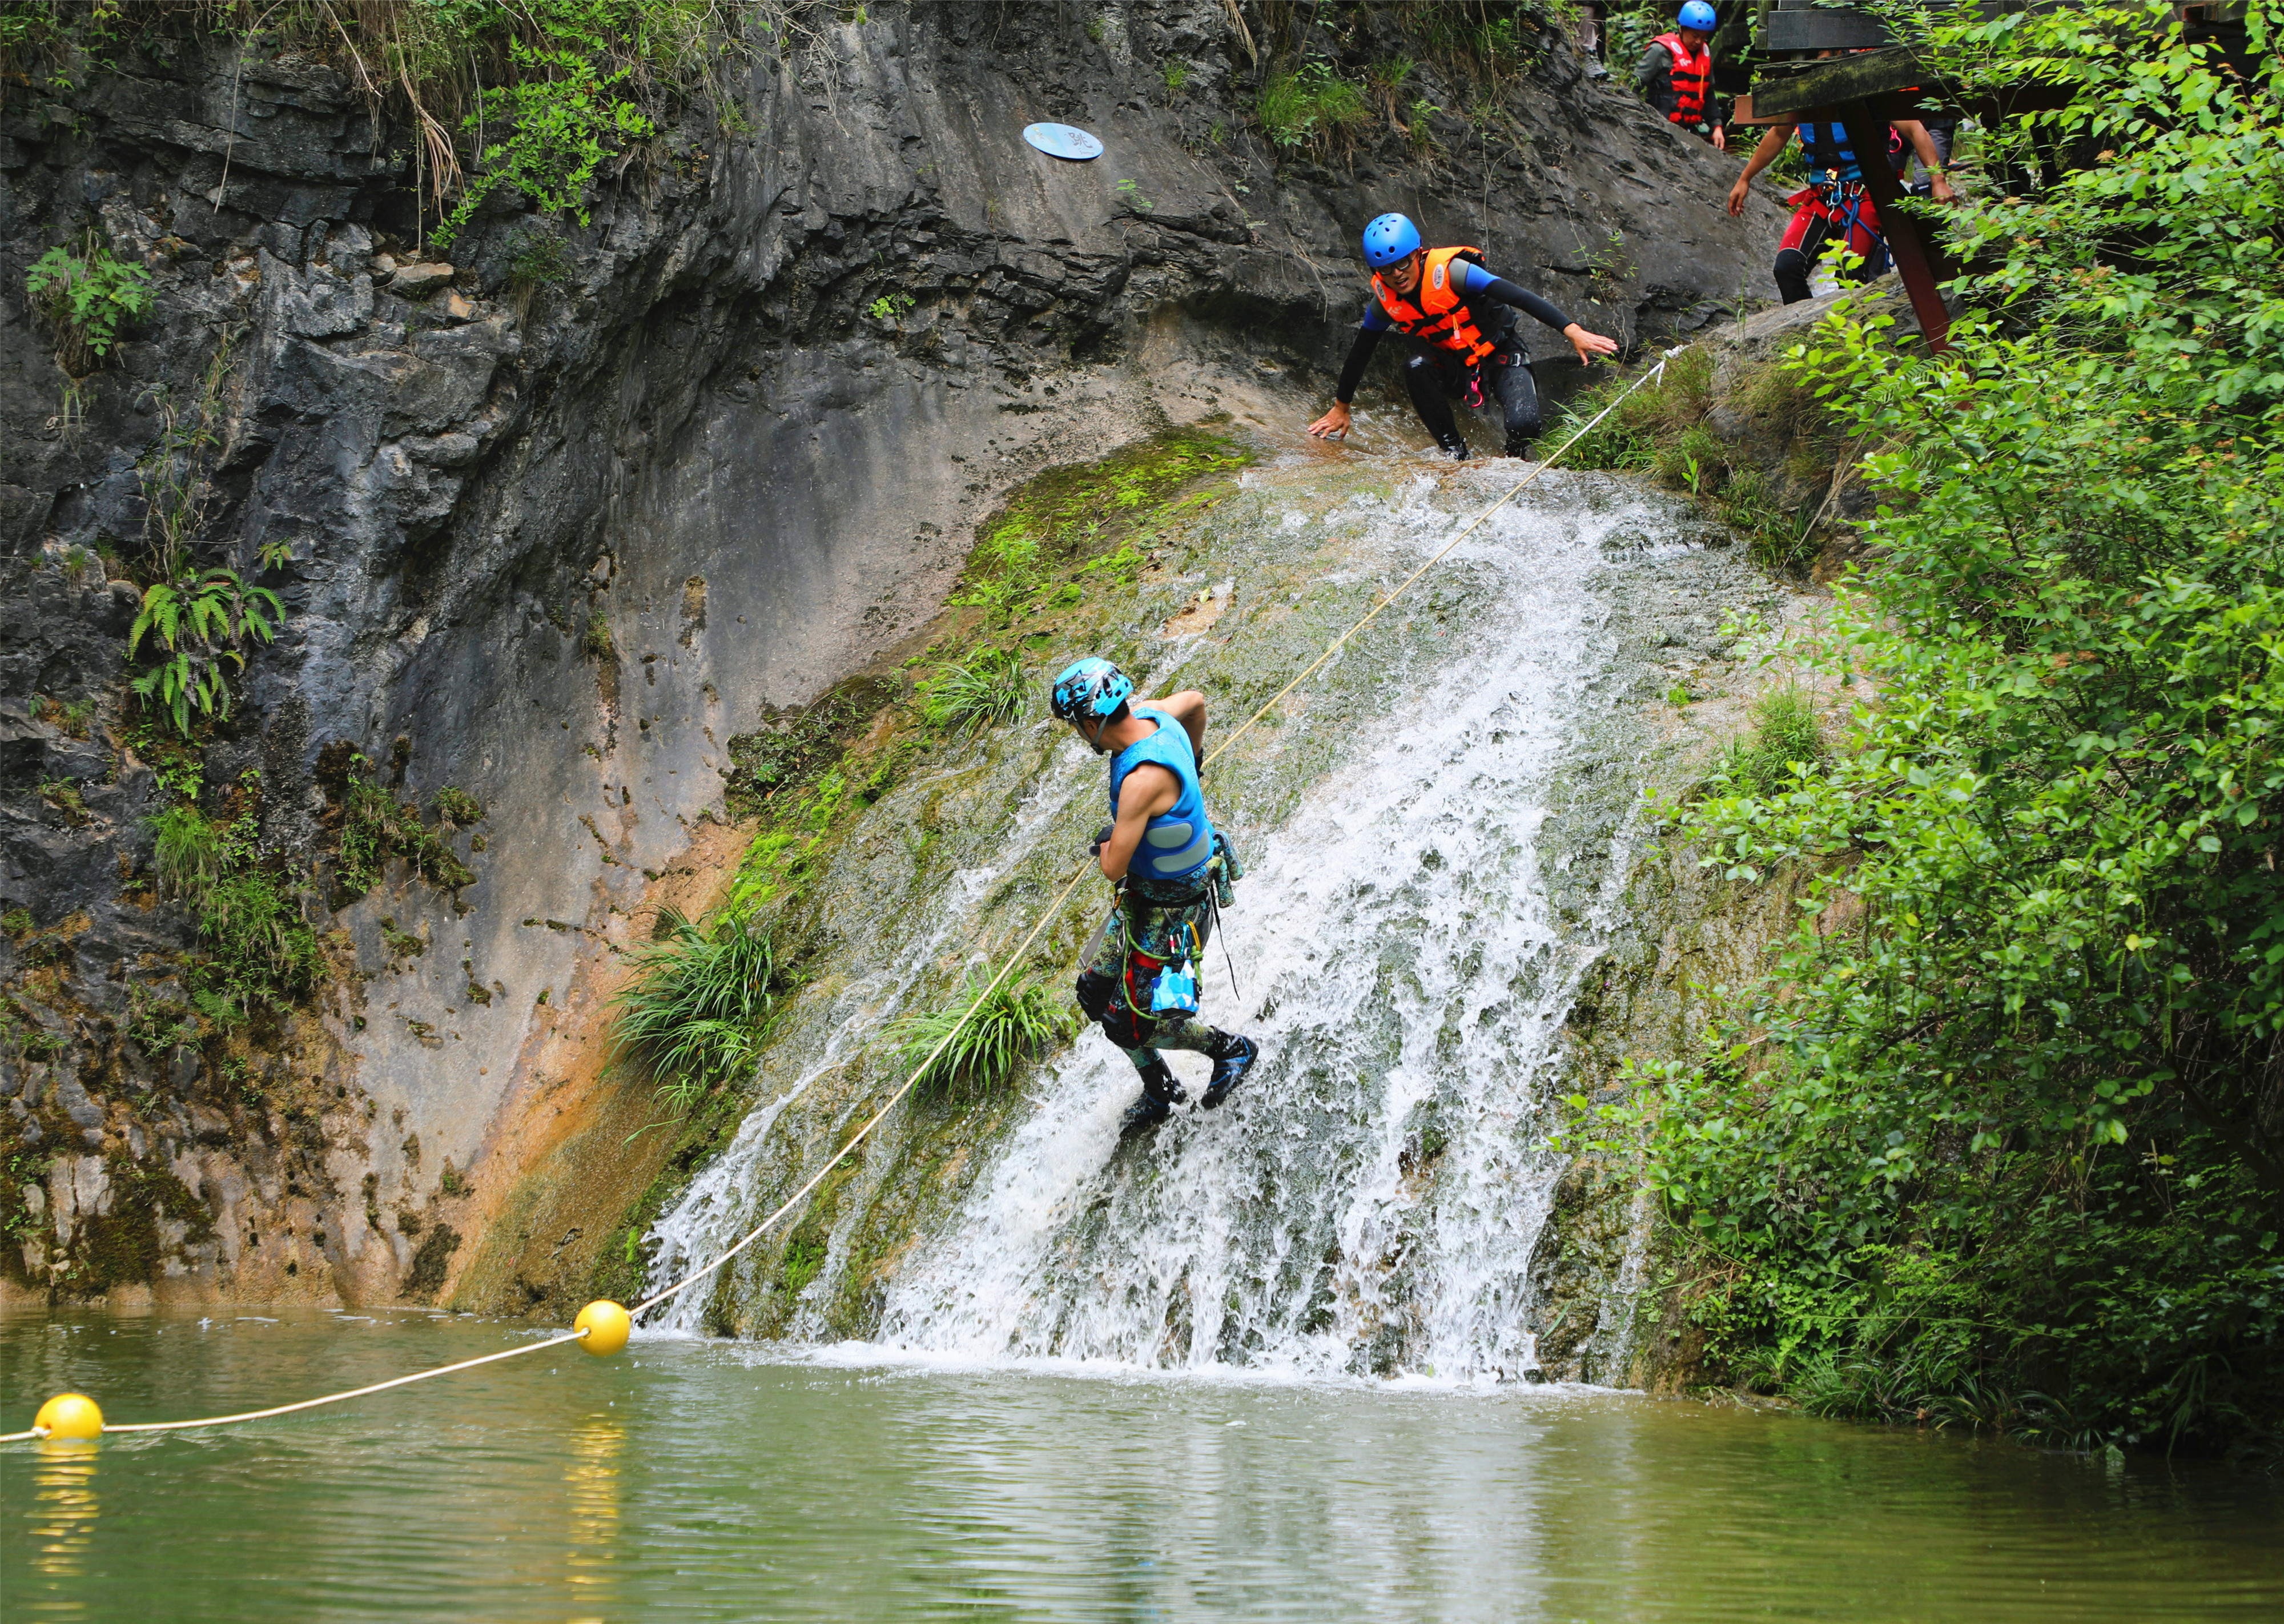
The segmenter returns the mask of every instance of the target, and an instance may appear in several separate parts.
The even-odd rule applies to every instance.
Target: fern
[[[184,581],[150,586],[130,630],[128,657],[131,664],[147,635],[168,651],[165,659],[130,683],[137,697],[168,717],[178,733],[187,736],[192,731],[192,714],[217,718],[228,715],[231,700],[228,683],[230,668],[245,668],[244,644],[271,642],[283,618],[283,602],[270,589],[249,586],[232,570],[214,569]]]

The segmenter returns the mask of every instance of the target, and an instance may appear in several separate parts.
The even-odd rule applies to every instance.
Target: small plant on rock
[[[1272,144],[1286,149],[1327,143],[1336,134],[1369,121],[1370,112],[1363,88],[1336,74],[1327,64],[1316,60],[1295,69],[1272,74],[1262,90],[1255,106],[1262,127]]]
[[[197,904],[221,876],[222,834],[214,823],[189,804],[170,807],[149,823],[155,837],[153,861],[158,887],[162,896]]]
[[[1026,697],[1023,667],[1019,655],[1011,650],[984,649],[964,663],[945,664],[918,685],[923,715],[929,725],[948,732],[971,731],[1013,722],[1021,715]]]
[[[635,979],[614,996],[615,1048],[635,1058],[652,1075],[663,1103],[682,1113],[748,1068],[774,1005],[775,962],[770,936],[750,917],[721,914],[702,922],[668,908],[660,913],[653,942],[633,956]]]
[[[1066,1023],[1047,990],[1035,981],[1010,975],[985,995],[989,978],[980,972],[967,977],[956,995],[936,1010],[903,1019],[893,1030],[899,1042],[899,1066],[927,1065],[917,1086],[941,1095],[966,1097],[993,1093],[1008,1084],[1021,1062],[1035,1058],[1068,1034]]]
[[[110,354],[121,323],[145,314],[153,301],[146,286],[148,273],[142,266],[120,261],[90,241],[84,259],[59,247],[51,248],[27,272],[27,293],[33,304],[48,316],[57,333],[56,363],[70,377],[82,377]]]
[[[142,606],[131,628],[128,656],[131,662],[148,633],[168,651],[160,664],[131,682],[136,695],[168,717],[179,735],[191,735],[193,711],[201,716],[225,717],[230,711],[229,668],[245,668],[245,645],[272,641],[284,605],[274,590],[248,585],[235,571],[216,568],[181,582],[155,583],[146,590]]]

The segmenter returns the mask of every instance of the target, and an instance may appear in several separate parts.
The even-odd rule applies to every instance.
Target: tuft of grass
[[[596,607],[591,613],[586,624],[583,637],[583,648],[588,656],[598,660],[607,660],[615,657],[615,648],[606,613],[600,607]]]
[[[1810,696],[1796,686],[1773,691],[1756,702],[1753,710],[1754,726],[1748,737],[1731,744],[1722,762],[1721,774],[1730,792],[1764,798],[1781,793],[1792,786],[1794,765],[1812,766],[1825,758],[1826,751]]]
[[[1686,489],[1692,496],[1710,496],[1719,491],[1730,472],[1724,444],[1701,425],[1693,425],[1673,440],[1659,446],[1653,465],[1657,479],[1672,489]]]
[[[978,972],[970,975],[952,998],[935,1011],[906,1018],[895,1026],[901,1066],[916,1066],[927,1058],[950,1035],[950,1040],[927,1066],[917,1086],[941,1097],[967,1097],[988,1095],[1006,1086],[1021,1063],[1037,1056],[1068,1034],[1068,1026],[1045,988],[1030,980],[1010,977],[983,996],[989,976]],[[960,1022],[981,995],[983,1002],[964,1026]]]
[[[387,860],[400,856],[409,860],[417,877],[450,891],[473,884],[476,876],[446,839],[457,821],[444,813],[446,795],[460,797],[462,812],[473,808],[481,818],[481,808],[473,799],[450,788],[438,793],[438,810],[447,822],[433,828],[423,824],[417,802],[397,801],[387,789],[372,779],[370,761],[360,754],[354,757],[342,785],[341,815],[334,877],[339,894],[337,906],[369,892],[381,881]]]
[[[717,915],[701,922],[669,908],[661,911],[653,943],[634,955],[635,979],[614,996],[614,1048],[634,1057],[655,1081],[661,1103],[684,1113],[750,1065],[774,1006],[775,961],[770,937],[749,917]]]
[[[1255,110],[1264,132],[1274,145],[1294,149],[1307,144],[1326,145],[1336,134],[1369,121],[1370,113],[1364,88],[1341,76],[1325,62],[1312,61],[1295,69],[1272,74],[1259,94]]]
[[[458,828],[465,828],[482,821],[486,816],[485,808],[475,798],[455,787],[448,785],[439,790],[432,799],[432,805],[439,818]]]
[[[1016,652],[986,648],[964,662],[945,664],[918,685],[923,715],[928,725],[947,732],[972,731],[1014,722],[1022,715],[1027,696],[1022,662]]]
[[[148,822],[155,835],[154,864],[158,886],[162,895],[199,904],[220,877],[222,866],[222,832],[211,821],[191,806],[176,804]]]

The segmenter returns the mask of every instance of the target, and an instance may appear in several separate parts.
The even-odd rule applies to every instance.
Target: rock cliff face
[[[601,187],[589,223],[491,209],[442,255],[428,251],[411,135],[326,61],[190,41],[92,73],[62,98],[12,89],[0,127],[0,964],[7,1293],[373,1300],[448,1292],[507,1191],[558,1146],[566,1080],[591,1080],[609,951],[668,886],[702,895],[731,740],[874,659],[933,613],[999,493],[1037,469],[1288,387],[1320,389],[1361,298],[1351,245],[1364,219],[1393,207],[1631,343],[1704,324],[1758,275],[1774,212],[1721,215],[1728,165],[1656,121],[1557,39],[1471,123],[1439,114],[1440,157],[1422,163],[1385,127],[1341,155],[1275,155],[1246,124],[1270,47],[1373,52],[1371,38],[1242,41],[1224,0],[1130,0],[1085,18],[1058,5],[874,5],[794,65],[757,58],[734,86],[735,120],[695,108]],[[193,923],[153,888],[153,818],[184,766],[126,695],[121,659],[140,595],[129,576],[179,488],[173,519],[203,561],[255,574],[264,547],[282,547],[283,629],[243,674],[233,714],[203,742],[204,804],[302,863],[331,856],[353,749],[400,801],[459,789],[484,816],[439,830],[475,878],[447,890],[398,861],[378,888],[317,917],[331,978],[292,1015],[229,1032],[179,1019]],[[156,303],[101,369],[71,385],[24,283],[41,252],[94,240],[149,269]],[[1108,147],[1094,164],[1059,164],[1020,139],[1039,117],[1086,124]]]

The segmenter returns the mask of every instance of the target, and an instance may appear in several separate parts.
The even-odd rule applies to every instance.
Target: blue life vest
[[[1796,127],[1811,173],[1811,183],[1821,185],[1826,183],[1827,172],[1836,170],[1841,183],[1861,183],[1863,172],[1850,146],[1844,128],[1837,123],[1820,124],[1804,121]]]
[[[1195,879],[1207,868],[1214,849],[1214,832],[1206,813],[1193,748],[1187,730],[1167,713],[1137,707],[1132,714],[1155,722],[1155,732],[1115,753],[1110,763],[1109,798],[1113,819],[1117,817],[1120,792],[1128,775],[1138,765],[1155,764],[1173,772],[1180,786],[1172,808],[1151,818],[1130,864],[1130,874],[1148,880],[1177,883]]]

